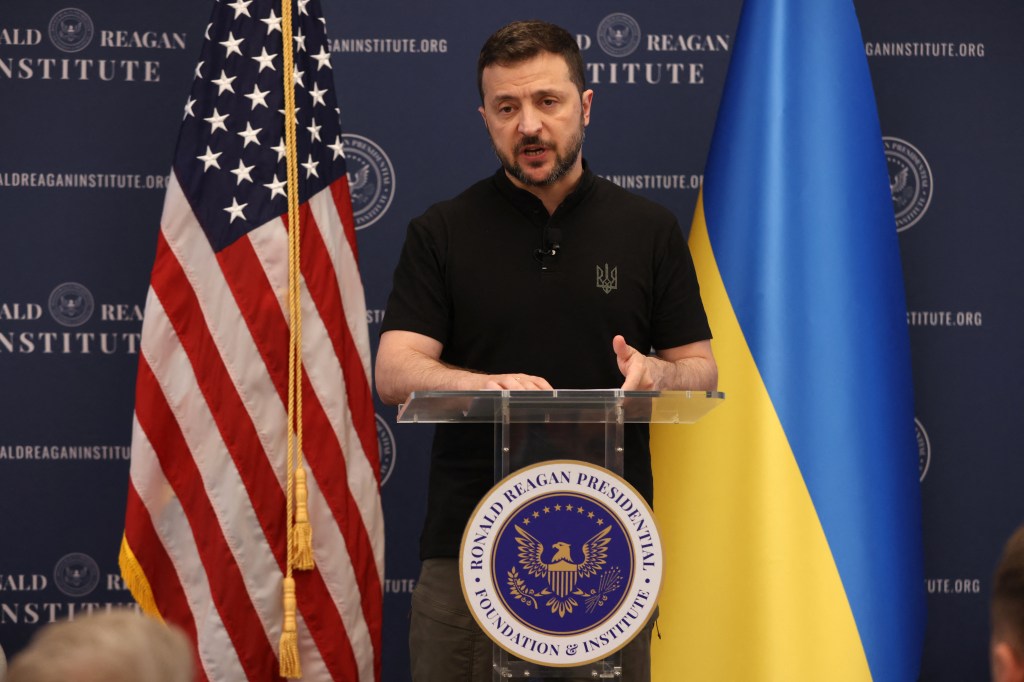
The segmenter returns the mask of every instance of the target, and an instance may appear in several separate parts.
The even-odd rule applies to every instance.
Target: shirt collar
[[[543,203],[538,197],[526,190],[518,187],[509,179],[503,168],[499,168],[493,177],[496,188],[505,197],[520,211],[532,219],[539,219],[543,222],[548,221],[548,215]],[[596,177],[591,171],[587,159],[582,159],[583,173],[577,185],[556,209],[555,214],[563,214],[575,208],[589,192],[594,184]]]

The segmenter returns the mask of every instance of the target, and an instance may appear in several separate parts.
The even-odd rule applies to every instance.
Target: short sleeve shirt
[[[641,350],[670,348],[711,338],[692,261],[676,219],[668,210],[592,174],[587,166],[579,184],[550,217],[537,197],[514,186],[501,170],[449,201],[438,203],[409,225],[381,330],[406,330],[429,336],[442,344],[442,362],[487,373],[524,373],[544,377],[556,389],[617,388],[623,382],[610,341],[620,333],[630,345]],[[493,484],[493,434],[490,425],[441,425],[436,428],[432,452],[427,518],[421,541],[421,558],[457,556],[462,530],[477,502]],[[654,498],[647,428],[628,428],[625,446],[625,477],[649,502]]]

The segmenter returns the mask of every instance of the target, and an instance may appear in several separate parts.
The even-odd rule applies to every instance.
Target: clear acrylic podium
[[[695,422],[724,399],[724,393],[696,391],[628,391],[610,389],[606,390],[509,391],[505,390],[414,392],[399,409],[398,423],[494,423],[494,478],[496,482],[521,468],[552,459],[580,460],[603,467],[622,477],[624,468],[626,424],[674,423],[686,424]],[[521,660],[494,644],[494,680],[583,679],[618,679],[621,675],[621,654],[618,650],[605,658],[582,666],[552,667]]]

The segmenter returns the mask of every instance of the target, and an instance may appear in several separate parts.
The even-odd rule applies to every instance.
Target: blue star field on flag
[[[185,110],[173,166],[179,181],[216,252],[232,243],[240,236],[287,211],[281,19],[267,0],[239,0],[221,5],[206,30],[205,40]],[[333,76],[323,17],[313,14],[319,10],[307,0],[299,0],[294,22],[294,71],[300,204],[345,173],[339,111],[331,83]]]

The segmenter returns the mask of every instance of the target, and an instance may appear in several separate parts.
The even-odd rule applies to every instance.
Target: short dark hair
[[[531,59],[542,52],[557,54],[563,57],[568,67],[570,78],[581,94],[585,88],[584,67],[579,47],[574,37],[566,30],[556,25],[539,20],[516,21],[503,27],[488,38],[480,52],[477,65],[477,82],[482,102],[483,100],[482,75],[485,68],[492,65],[509,66]]]
[[[1007,542],[993,581],[991,612],[993,634],[1012,645],[1020,655],[1024,655],[1024,525],[1021,525]]]

